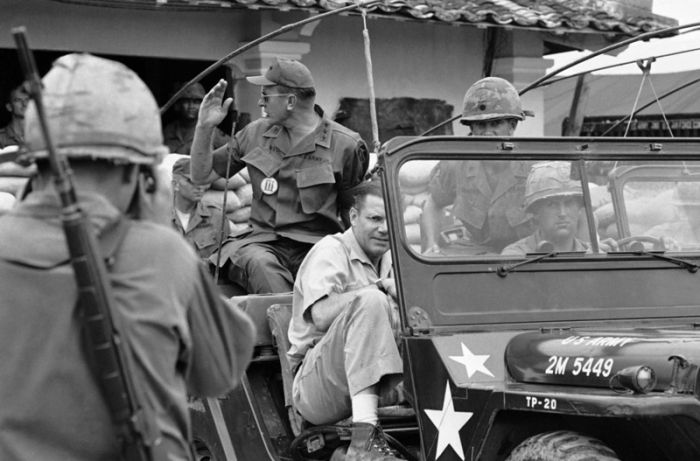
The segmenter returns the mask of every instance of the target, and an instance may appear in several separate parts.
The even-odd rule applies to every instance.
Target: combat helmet
[[[570,162],[562,161],[548,161],[534,164],[531,168],[526,182],[524,204],[526,211],[531,211],[531,207],[538,201],[548,198],[558,196],[562,196],[583,197],[581,185],[579,181],[572,180],[570,176],[571,168]]]
[[[52,68],[43,78],[43,101],[51,135],[58,151],[70,157],[78,157],[109,160],[125,163],[156,165],[169,150],[163,144],[160,115],[157,104],[151,92],[137,74],[120,63],[87,54],[75,54],[64,55],[55,61]],[[46,158],[48,154],[46,144],[41,132],[35,104],[31,101],[25,114],[25,137],[27,150],[32,158]]]
[[[464,96],[462,116],[460,122],[466,125],[476,121],[506,119],[513,118],[522,121],[527,113],[523,111],[519,94],[512,84],[506,80],[498,77],[488,77],[475,82],[467,91]]]
[[[202,101],[206,93],[206,92],[202,84],[198,82],[189,85],[185,88],[183,92],[178,98],[178,100],[185,99],[192,99]]]

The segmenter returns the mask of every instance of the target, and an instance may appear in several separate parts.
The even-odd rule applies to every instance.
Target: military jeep
[[[643,139],[406,137],[390,140],[380,155],[378,173],[383,183],[401,312],[405,381],[412,395],[414,413],[404,424],[388,425],[407,456],[427,460],[636,460],[700,460],[700,389],[697,384],[700,359],[700,182],[700,141],[689,139]],[[527,165],[556,161],[569,163],[569,179],[580,186],[582,204],[575,235],[584,249],[557,252],[544,240],[530,251],[508,255],[463,245],[461,251],[451,251],[460,240],[469,241],[470,231],[456,206],[444,206],[439,217],[440,248],[427,250],[420,210],[430,193],[430,173],[438,162],[449,162],[455,169],[470,162],[500,168],[516,162]],[[323,459],[333,447],[344,442],[342,430],[317,430],[299,425],[285,404],[286,372],[279,332],[270,336],[264,313],[269,305],[285,305],[277,297],[254,308],[263,331],[256,356],[242,387],[218,403],[219,422],[208,431],[194,428],[201,444],[216,448],[210,456],[216,459],[243,459]],[[495,197],[500,185],[493,184]]]

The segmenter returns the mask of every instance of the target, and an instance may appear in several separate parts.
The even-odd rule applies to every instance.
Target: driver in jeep
[[[425,253],[470,254],[499,253],[508,244],[529,234],[531,230],[527,217],[522,207],[522,201],[525,191],[525,181],[532,162],[520,161],[486,162],[476,161],[441,161],[432,170],[429,187],[430,195],[425,202],[421,218],[422,244]],[[520,97],[512,84],[502,78],[488,77],[475,82],[465,93],[461,123],[470,127],[471,135],[508,137],[513,135],[519,121],[524,120],[526,113],[522,108]],[[444,208],[452,204],[452,215],[460,224],[444,227]]]
[[[532,221],[535,226],[534,233],[508,246],[501,252],[505,255],[513,255],[540,252],[584,252],[588,250],[589,245],[576,237],[583,204],[583,195],[580,182],[570,179],[571,163],[563,161],[540,162],[533,165],[527,179],[524,203],[525,210],[532,215]]]
[[[288,355],[295,374],[293,389],[294,407],[306,420],[316,425],[331,424],[352,415],[352,438],[346,456],[336,450],[331,460],[392,461],[400,458],[390,449],[378,422],[378,400],[389,395],[402,378],[403,365],[393,332],[398,326],[398,314],[394,300],[396,293],[394,281],[390,276],[391,262],[386,218],[381,185],[375,181],[360,184],[350,191],[352,202],[349,215],[352,227],[345,232],[327,236],[314,245],[300,266],[294,286],[293,311],[288,333],[291,345]]]

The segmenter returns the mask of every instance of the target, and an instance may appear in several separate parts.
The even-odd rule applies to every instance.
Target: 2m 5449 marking
[[[556,356],[552,355],[547,359],[548,365],[545,370],[545,374],[550,375],[569,375],[574,376],[583,375],[587,376],[608,377],[611,375],[614,365],[614,359],[610,358],[582,357],[572,357]]]

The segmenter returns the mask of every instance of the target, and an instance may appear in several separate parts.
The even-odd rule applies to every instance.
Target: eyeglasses
[[[269,102],[269,98],[274,97],[287,96],[291,95],[290,93],[287,93],[283,94],[261,94],[260,99],[259,97],[259,102],[262,101],[263,103],[267,103]]]

